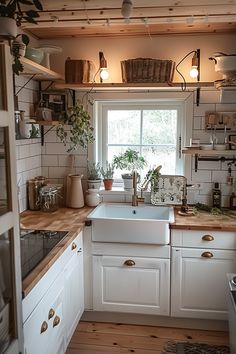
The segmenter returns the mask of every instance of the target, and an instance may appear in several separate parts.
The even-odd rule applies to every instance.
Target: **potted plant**
[[[129,148],[123,153],[118,154],[120,155],[115,155],[113,159],[113,163],[116,169],[126,170],[128,172],[122,174],[122,176],[124,183],[124,190],[128,190],[132,189],[133,185],[132,176],[133,178],[133,172],[136,170],[141,170],[147,163],[144,157],[140,156],[138,151],[137,151],[133,149]]]
[[[105,168],[101,167],[101,172],[103,179],[105,190],[111,190],[112,188],[113,182],[114,170],[114,166],[113,164],[106,161],[106,163]]]
[[[90,122],[91,118],[88,112],[83,105],[77,101],[75,105],[67,110],[60,119],[60,123],[58,127],[56,132],[59,139],[63,142],[65,146],[69,143],[69,147],[66,152],[70,152],[76,150],[80,147],[87,148],[88,144],[94,142],[93,132],[93,128]],[[69,125],[69,137],[66,125]]]
[[[37,24],[35,18],[40,17],[38,12],[43,10],[40,0],[0,0],[0,18],[1,24],[0,35],[2,35],[13,39],[17,37],[17,27],[20,27],[23,21]],[[14,45],[12,52],[14,59],[13,69],[14,73],[19,74],[19,72],[23,71],[23,66],[20,61],[20,55],[18,47]],[[25,34],[21,34],[22,43],[26,45],[29,43],[29,37]]]
[[[88,188],[91,189],[99,189],[101,185],[101,168],[100,163],[90,162],[88,161],[87,167],[88,173]]]

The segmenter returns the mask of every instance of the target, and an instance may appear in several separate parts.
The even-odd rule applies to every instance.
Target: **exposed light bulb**
[[[101,68],[100,72],[100,76],[102,80],[107,80],[109,76],[109,73],[106,68]]]
[[[192,66],[191,70],[190,71],[190,76],[193,78],[197,78],[198,76],[198,70],[197,66]]]
[[[133,5],[131,0],[123,0],[121,11],[122,16],[126,19],[129,19],[131,15],[132,11]]]

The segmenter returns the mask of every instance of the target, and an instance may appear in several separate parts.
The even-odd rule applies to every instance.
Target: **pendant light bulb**
[[[190,77],[195,78],[199,77],[198,76],[198,68],[193,66],[192,67],[190,71]]]
[[[100,76],[102,80],[107,80],[109,76],[109,73],[107,69],[106,68],[102,68],[100,72]]]
[[[126,19],[129,19],[131,15],[132,11],[133,5],[131,0],[123,0],[121,11],[122,16]]]

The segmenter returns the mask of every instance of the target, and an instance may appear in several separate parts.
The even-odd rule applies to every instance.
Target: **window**
[[[142,171],[144,176],[148,169],[162,164],[161,174],[183,174],[183,160],[181,154],[181,141],[185,135],[183,131],[185,125],[183,117],[184,113],[183,102],[167,101],[162,102],[157,100],[137,102],[125,100],[117,102],[99,102],[99,115],[97,118],[97,124],[98,132],[97,136],[98,144],[98,159],[103,164],[107,159],[110,163],[114,156],[130,148],[137,150],[148,162],[146,169]],[[115,178],[119,179],[121,174],[120,171],[116,171]]]

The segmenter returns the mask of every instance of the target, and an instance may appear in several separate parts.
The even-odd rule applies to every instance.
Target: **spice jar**
[[[88,189],[86,193],[85,202],[86,200],[86,205],[89,206],[93,207],[98,205],[100,202],[100,197],[98,191],[98,189]]]
[[[40,207],[42,211],[48,212],[52,212],[57,210],[59,206],[59,190],[57,187],[49,186],[45,186],[41,188],[39,193],[40,195]]]

